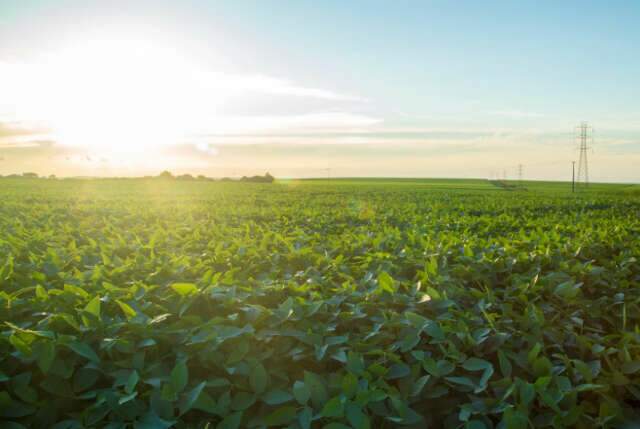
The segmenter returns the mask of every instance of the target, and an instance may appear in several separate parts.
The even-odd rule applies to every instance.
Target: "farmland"
[[[271,184],[134,180],[56,180],[0,179],[0,427],[235,428],[243,427],[342,428],[445,427],[450,428],[617,427],[640,420],[640,318],[640,196],[637,185],[596,185],[573,195],[566,184],[525,182],[526,190],[506,190],[481,180],[351,180],[281,181]]]

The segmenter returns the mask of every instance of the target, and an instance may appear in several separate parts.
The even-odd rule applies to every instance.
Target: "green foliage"
[[[0,213],[0,427],[217,428],[417,428],[630,427],[639,420],[640,386],[640,195],[600,186],[574,197],[549,184],[527,184],[528,192],[508,191],[481,182],[449,181],[363,181],[256,184],[170,180],[90,181],[2,179]]]

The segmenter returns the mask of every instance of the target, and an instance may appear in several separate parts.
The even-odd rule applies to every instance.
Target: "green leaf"
[[[168,429],[176,423],[173,421],[169,421],[161,419],[155,412],[149,411],[138,421],[134,423],[134,429]]]
[[[238,429],[240,426],[242,420],[243,412],[239,411],[225,417],[216,427],[216,429]]]
[[[415,328],[419,330],[421,330],[425,328],[430,321],[429,319],[425,318],[425,317],[415,313],[407,311],[404,315],[411,325]]]
[[[529,427],[529,423],[527,418],[524,414],[519,411],[517,411],[512,408],[508,408],[504,413],[503,417],[503,421],[506,429],[518,429],[525,428]]]
[[[88,292],[81,288],[73,285],[68,284],[64,284],[64,291],[68,292],[77,296],[81,298],[86,299],[90,296]]]
[[[279,405],[290,401],[294,398],[292,394],[283,390],[276,389],[269,391],[263,395],[262,399],[266,404],[274,406],[275,405]]]
[[[180,295],[184,297],[189,295],[198,293],[198,289],[196,285],[192,283],[173,283],[171,286],[172,289]]]
[[[445,360],[440,360],[436,361],[431,358],[425,358],[423,361],[423,367],[427,372],[433,376],[438,377],[442,377],[449,374],[455,370],[455,366],[452,362]]]
[[[121,405],[133,399],[137,396],[138,392],[134,392],[130,394],[120,398],[118,402],[119,405]]]
[[[455,377],[451,376],[453,377],[445,377],[446,380],[457,385],[466,387],[474,389],[476,386],[471,379],[470,379],[466,377]]]
[[[551,375],[552,368],[552,364],[547,357],[542,356],[536,359],[533,364],[533,373],[538,377],[547,376]]]
[[[9,341],[15,348],[17,350],[26,356],[30,356],[32,352],[31,345],[25,341],[14,331],[9,337]]]
[[[532,364],[535,360],[542,349],[542,345],[540,343],[536,343],[530,351],[528,352],[527,357],[527,361]]]
[[[343,397],[337,396],[330,399],[324,406],[320,414],[324,417],[328,417],[341,418],[344,414],[344,403],[345,401]]]
[[[308,407],[304,407],[298,414],[298,422],[300,425],[302,429],[309,429],[311,428],[312,416],[312,409]]]
[[[471,420],[465,423],[464,429],[487,429],[487,427],[483,421],[479,420]]]
[[[498,355],[500,370],[503,376],[506,377],[511,377],[512,371],[512,366],[508,358],[505,353],[501,350],[498,350]]]
[[[469,371],[476,371],[485,370],[488,368],[492,368],[492,364],[485,360],[473,357],[468,359],[462,364],[463,368]]]
[[[363,357],[358,353],[349,350],[347,357],[347,370],[359,376],[363,374],[365,369],[365,365]]]
[[[445,336],[444,332],[438,323],[434,321],[430,321],[426,326],[424,329],[427,334],[428,334],[437,341],[443,341],[445,340]]]
[[[10,418],[9,419],[25,417],[30,415],[36,412],[36,408],[34,406],[25,404],[19,401],[12,399],[8,393],[4,391],[0,391],[0,417]]]
[[[238,429],[240,426],[242,420],[243,412],[239,411],[225,417],[216,427],[216,429]]]
[[[530,383],[526,382],[522,382],[519,389],[520,401],[525,407],[529,405],[534,400],[536,392],[534,386]]]
[[[621,369],[624,374],[634,374],[639,371],[640,371],[640,361],[629,361],[631,362],[626,362],[622,364]]]
[[[84,367],[76,370],[73,376],[73,392],[81,392],[90,388],[95,385],[99,378],[101,374],[99,371],[92,369]]]
[[[186,364],[185,360],[179,360],[174,367],[171,372],[170,377],[170,385],[173,392],[178,393],[182,392],[186,386],[188,382],[188,368]]]
[[[555,287],[554,293],[564,299],[570,299],[575,298],[578,294],[583,283],[573,283],[573,281],[568,281],[560,284]]]
[[[205,390],[201,390],[197,399],[192,405],[193,408],[199,410],[204,411],[210,414],[217,414],[217,405],[214,399]],[[187,398],[181,408],[181,414],[185,413],[189,410],[188,401],[192,394],[201,385],[197,385],[188,395],[187,393]]]
[[[484,371],[481,377],[475,390],[475,393],[479,393],[484,390],[489,379],[493,375],[494,371],[492,363],[482,359],[471,357],[464,362],[462,366],[465,370],[470,371]]]
[[[296,381],[293,386],[293,395],[297,402],[301,404],[301,405],[305,405],[308,401],[310,399],[311,393],[310,389],[306,386],[304,382],[300,381]]]
[[[126,303],[122,301],[118,300],[116,300],[123,313],[127,319],[127,320],[131,320],[132,318],[136,317],[137,313],[133,308]]]
[[[241,411],[245,410],[250,407],[256,402],[257,398],[256,394],[248,392],[240,391],[235,394],[231,402],[231,409],[235,411]]]
[[[76,341],[71,341],[65,345],[79,355],[86,358],[91,361],[95,363],[100,363],[100,359],[94,351],[87,343]]]
[[[608,387],[605,385],[599,384],[595,384],[585,383],[587,384],[582,384],[575,387],[575,391],[578,392],[590,391],[597,390],[605,389]]]
[[[43,286],[39,285],[37,285],[35,290],[35,294],[37,298],[43,301],[46,301],[49,297],[49,296],[46,290]]]
[[[100,319],[101,315],[101,303],[100,296],[96,296],[85,306],[84,310],[89,313],[93,314],[98,319]]]
[[[414,381],[412,387],[411,392],[411,396],[416,396],[420,395],[420,394],[429,380],[431,376],[432,375],[426,375],[421,377]]]
[[[62,320],[77,331],[81,331],[81,329],[76,320],[72,315],[64,313],[58,313],[55,317],[62,319]]]
[[[399,363],[392,365],[386,375],[387,380],[392,380],[405,377],[411,375],[411,370],[409,366],[403,363]]]
[[[385,271],[381,271],[378,275],[378,278],[377,278],[380,291],[389,293],[394,294],[397,290],[394,279]]]
[[[323,381],[321,377],[316,374],[309,371],[304,371],[304,383],[306,387],[310,390],[310,394],[312,402],[315,407],[319,407],[323,404],[328,400],[328,395],[327,390]]]
[[[259,394],[265,391],[268,383],[268,375],[264,367],[261,363],[258,363],[251,368],[249,377],[249,381],[252,388],[255,392]]]
[[[284,406],[279,408],[278,408],[268,415],[267,415],[265,419],[265,423],[269,426],[275,426],[286,425],[295,419],[297,415],[297,409],[293,406]]]
[[[342,382],[342,389],[345,395],[349,398],[353,397],[356,393],[358,388],[358,378],[354,374],[350,373],[346,373],[343,377]]]
[[[345,411],[345,415],[347,420],[351,426],[355,429],[370,429],[370,422],[369,418],[362,410],[359,406],[351,402],[346,405]]]
[[[414,332],[410,332],[412,333],[407,334],[402,340],[400,349],[403,353],[413,349],[416,345],[420,343],[420,339],[421,339],[419,334]]]
[[[42,341],[38,343],[37,358],[37,362],[38,366],[43,373],[46,374],[48,373],[55,359],[56,355],[55,343],[52,341]]]
[[[139,376],[137,371],[133,370],[130,375],[127,381],[125,388],[125,392],[129,394],[131,394],[134,390],[139,380]]]

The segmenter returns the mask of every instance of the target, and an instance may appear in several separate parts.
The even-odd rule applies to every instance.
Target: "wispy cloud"
[[[11,141],[0,139],[0,149],[12,149],[33,148],[38,147],[49,146],[54,143],[50,140],[40,140],[36,139],[20,141]]]
[[[497,116],[514,119],[543,118],[545,115],[535,112],[525,111],[512,109],[510,110],[497,110],[488,112],[490,115]]]
[[[10,121],[0,121],[0,148],[27,148],[47,145],[51,144],[51,140],[47,130],[37,124],[33,124]]]
[[[233,75],[217,73],[206,73],[201,76],[201,83],[206,87],[229,90],[236,92],[254,92],[275,95],[299,97],[305,97],[336,101],[361,102],[369,101],[365,98],[347,94],[343,94],[329,90],[311,87],[302,86],[287,80],[264,75]]]
[[[15,137],[20,137],[32,135],[38,133],[46,133],[48,130],[44,127],[38,124],[29,123],[14,121],[12,121],[8,118],[4,119],[0,117],[0,138]]]
[[[221,116],[204,125],[198,133],[193,133],[192,137],[200,137],[208,135],[232,135],[250,133],[267,133],[277,131],[289,133],[312,132],[320,133],[329,130],[355,130],[371,126],[381,122],[380,118],[360,114],[345,112],[318,112],[309,114],[289,115],[262,115],[240,116]]]

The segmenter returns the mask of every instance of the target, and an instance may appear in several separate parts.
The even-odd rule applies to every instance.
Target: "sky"
[[[31,172],[61,176],[152,176],[163,170],[219,177],[270,173],[278,177],[315,177],[332,176],[517,178],[520,164],[525,179],[570,180],[571,162],[579,157],[575,128],[583,120],[594,127],[588,155],[591,181],[640,182],[640,56],[635,55],[640,42],[640,1],[465,1],[213,0],[152,1],[0,0],[0,174]]]

